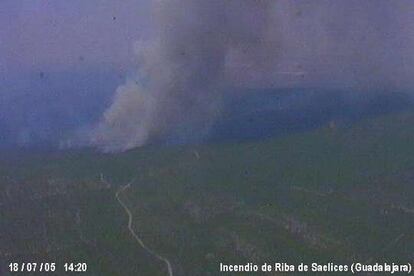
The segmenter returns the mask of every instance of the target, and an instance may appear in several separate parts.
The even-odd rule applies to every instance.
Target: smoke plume
[[[266,0],[230,0],[226,1],[218,0],[172,0],[170,1],[157,1],[154,8],[156,27],[154,39],[137,45],[138,69],[134,77],[129,79],[117,89],[113,103],[105,112],[100,124],[93,133],[93,142],[107,151],[120,151],[143,145],[150,140],[162,139],[167,136],[173,136],[177,133],[191,133],[192,137],[202,136],[209,128],[214,119],[220,112],[221,98],[229,55],[231,51],[243,51],[244,58],[256,63],[271,59],[269,55],[261,61],[255,53],[262,50],[269,54],[269,45],[274,45],[269,29],[274,1]]]
[[[313,87],[351,89],[355,91],[400,90],[412,90],[414,84],[411,76],[414,72],[413,35],[414,18],[412,12],[414,5],[409,1],[367,0],[362,2],[354,0],[345,1],[259,0],[166,0],[154,2],[154,27],[152,39],[136,44],[137,72],[116,90],[112,105],[105,112],[100,123],[92,132],[92,142],[106,151],[121,151],[143,145],[149,141],[187,137],[202,137],[208,130],[221,111],[221,98],[228,87]]]

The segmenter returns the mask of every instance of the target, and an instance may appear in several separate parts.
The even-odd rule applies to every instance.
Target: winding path
[[[168,270],[168,274],[169,276],[173,276],[173,274],[172,267],[170,262],[167,258],[163,257],[152,250],[148,247],[146,245],[142,240],[135,232],[133,228],[133,217],[131,212],[127,205],[120,199],[120,194],[130,188],[131,184],[136,180],[134,179],[133,179],[125,185],[121,187],[120,188],[116,193],[116,198],[117,200],[127,213],[129,219],[128,220],[128,228],[131,234],[134,238],[144,250],[146,250],[148,253],[166,264]],[[101,179],[103,180],[103,176]]]

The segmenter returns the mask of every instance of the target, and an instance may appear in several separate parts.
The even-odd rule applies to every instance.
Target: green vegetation
[[[114,197],[117,189],[135,177],[136,181],[121,196],[133,212],[135,230],[150,248],[170,260],[178,275],[218,275],[219,263],[271,262],[323,262],[334,261],[340,263],[371,260],[403,263],[412,259],[414,216],[414,186],[414,113],[403,113],[366,120],[354,125],[340,128],[328,127],[307,133],[301,133],[260,142],[156,148],[151,146],[115,155],[106,155],[93,152],[70,152],[47,155],[32,155],[18,161],[14,167],[9,164],[0,165],[3,177],[0,183],[0,194],[13,193],[9,197],[0,197],[6,207],[0,211],[0,248],[0,259],[7,260],[13,257],[88,261],[91,275],[167,275],[165,265],[147,253],[134,241],[127,228],[127,215]],[[45,231],[43,240],[35,239],[30,233]],[[23,193],[27,187],[43,196],[37,199],[32,196],[35,192]],[[101,173],[112,186],[108,187],[100,179]],[[25,196],[33,199],[21,201]]]

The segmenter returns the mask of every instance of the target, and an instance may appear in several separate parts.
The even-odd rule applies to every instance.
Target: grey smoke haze
[[[256,62],[258,52],[265,51],[267,60],[271,59],[277,51],[272,47],[276,44],[269,32],[272,19],[273,1],[241,1],[237,0],[223,1],[186,0],[182,1],[174,0],[170,1],[159,1],[154,10],[157,22],[155,39],[147,44],[137,46],[137,53],[139,60],[139,69],[135,80],[131,79],[117,89],[113,105],[106,111],[102,122],[94,134],[94,142],[102,146],[107,151],[123,150],[142,145],[150,139],[157,139],[180,127],[183,132],[187,130],[203,135],[220,111],[220,100],[224,87],[227,57],[231,49],[237,49],[244,52],[244,57]]]
[[[55,143],[77,131],[74,139],[81,138],[108,151],[123,150],[153,141],[204,137],[216,120],[222,120],[223,113],[222,99],[232,91],[249,89],[253,91],[283,88],[309,88],[352,91],[356,100],[368,101],[367,94],[403,92],[412,94],[414,82],[414,2],[410,0],[273,0],[230,0],[226,1],[176,0],[153,1],[147,0],[30,1],[26,0],[2,0],[0,4],[0,25],[8,27],[0,29],[0,147],[6,144],[32,144],[41,141]]]
[[[171,0],[167,1],[157,1],[153,8],[155,20],[153,40],[137,46],[138,68],[135,78],[129,79],[117,89],[113,103],[106,111],[100,124],[93,134],[93,142],[107,151],[125,150],[177,131],[182,133],[191,132],[203,135],[220,112],[220,99],[230,86],[264,88],[289,86],[352,89],[365,93],[378,90],[383,91],[410,90],[414,87],[411,75],[414,71],[413,40],[413,4],[409,1],[366,0],[362,1],[320,1],[222,0]]]

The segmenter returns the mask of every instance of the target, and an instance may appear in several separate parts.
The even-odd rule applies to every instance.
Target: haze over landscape
[[[91,276],[236,275],[220,271],[223,266],[265,264],[316,264],[315,273],[336,272],[339,265],[348,269],[357,262],[362,269],[361,274],[378,273],[380,265],[395,263],[396,272],[402,272],[414,263],[414,77],[414,2],[409,0],[134,0],[1,0],[0,6],[0,46],[0,274],[61,275],[78,272]],[[27,264],[38,263],[37,271],[29,271]],[[258,275],[273,275],[283,271],[276,270]]]
[[[180,141],[197,141],[208,135],[212,126],[223,117],[223,98],[248,89],[253,94],[264,90],[313,88],[327,90],[345,90],[353,94],[351,98],[356,102],[367,100],[373,93],[411,93],[413,86],[414,61],[413,54],[414,4],[410,1],[311,1],[219,1],[126,1],[122,3],[85,1],[7,1],[2,2],[2,25],[9,27],[1,29],[0,60],[1,79],[0,84],[1,107],[0,125],[2,146],[71,145],[97,145],[107,151],[118,151],[142,145],[151,141],[164,141],[170,139]]]

